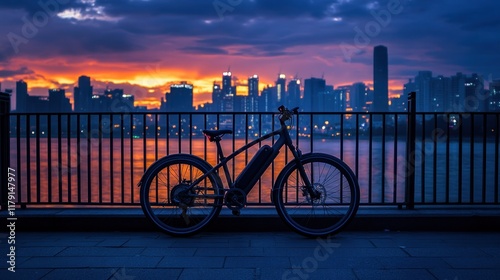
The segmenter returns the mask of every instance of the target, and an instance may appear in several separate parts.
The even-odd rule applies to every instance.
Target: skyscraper
[[[170,87],[170,93],[166,93],[166,110],[169,112],[189,112],[193,111],[193,85],[184,81],[178,84],[172,84]]]
[[[308,111],[316,112],[323,111],[323,108],[334,105],[332,104],[322,104],[321,98],[325,92],[326,83],[324,79],[312,77],[308,79],[305,79],[304,84],[304,99],[303,110],[307,112]]]
[[[235,87],[233,87],[232,82],[232,73],[229,71],[225,72],[223,72],[222,81],[222,87],[221,91],[222,97],[221,104],[221,108],[223,112],[232,112],[234,108],[233,109],[234,105],[233,102],[234,102],[233,98],[235,94]]]
[[[90,77],[86,76],[80,76],[78,79],[78,87],[74,87],[74,112],[84,112],[91,111],[92,97],[93,91],[93,87],[91,86]]]
[[[248,97],[249,105],[248,105],[251,112],[255,112],[258,111],[259,88],[259,79],[258,75],[253,75],[248,78]]]
[[[301,89],[300,85],[301,85],[300,81],[298,78],[294,78],[288,83],[287,90],[287,98],[285,102],[288,107],[291,108],[298,106],[301,106],[300,101]]]
[[[373,76],[374,86],[374,111],[379,112],[388,112],[388,54],[387,47],[379,45],[374,48],[374,72]]]
[[[284,74],[279,74],[278,78],[276,82],[276,89],[275,106],[278,107],[282,105],[284,105],[285,99],[286,87],[285,89],[286,83],[286,75]]]
[[[25,112],[27,111],[28,91],[27,83],[22,80],[20,80],[16,82],[16,111],[19,112]]]

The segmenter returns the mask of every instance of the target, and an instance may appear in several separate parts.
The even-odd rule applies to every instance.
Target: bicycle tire
[[[311,153],[302,156],[300,160],[311,183],[321,194],[320,199],[311,199],[309,193],[304,190],[304,184],[299,173],[297,162],[293,161],[286,165],[277,178],[272,199],[279,215],[287,225],[300,234],[310,237],[323,237],[340,232],[354,218],[359,206],[360,192],[357,180],[351,169],[341,160],[331,155],[319,153]]]
[[[214,173],[210,174],[194,188],[189,188],[189,184],[213,168],[207,162],[195,156],[186,154],[177,154],[165,157],[152,164],[148,169],[141,180],[140,200],[142,209],[147,218],[163,231],[173,236],[185,236],[192,235],[200,231],[219,215],[222,207],[223,191],[220,178]]]

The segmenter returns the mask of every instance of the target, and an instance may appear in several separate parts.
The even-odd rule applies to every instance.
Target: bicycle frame
[[[210,174],[217,171],[222,167],[225,175],[227,184],[230,189],[234,188],[234,182],[231,176],[227,163],[234,158],[251,147],[271,137],[278,135],[280,136],[276,142],[272,146],[274,151],[273,158],[277,155],[283,146],[287,146],[293,156],[299,167],[299,171],[304,182],[306,188],[313,198],[317,195],[314,191],[302,165],[300,163],[301,151],[295,148],[293,144],[286,124],[280,120],[280,128],[274,131],[260,137],[245,145],[226,157],[225,157],[219,140],[216,140],[218,158],[220,162],[205,174],[200,177],[191,183],[191,186],[194,187],[203,180]],[[264,167],[267,169],[270,164]]]

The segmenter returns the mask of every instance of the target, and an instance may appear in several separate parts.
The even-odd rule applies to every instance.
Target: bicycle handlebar
[[[281,105],[278,109],[280,113],[280,117],[279,118],[282,123],[283,123],[288,120],[291,119],[294,114],[298,114],[298,111],[299,107],[296,107],[290,110],[288,109],[283,105]]]

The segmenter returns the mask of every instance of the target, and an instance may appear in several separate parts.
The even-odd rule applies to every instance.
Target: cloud
[[[22,67],[18,69],[0,69],[0,78],[12,78],[16,76],[23,75],[27,75],[34,74],[34,72],[26,67]]]

